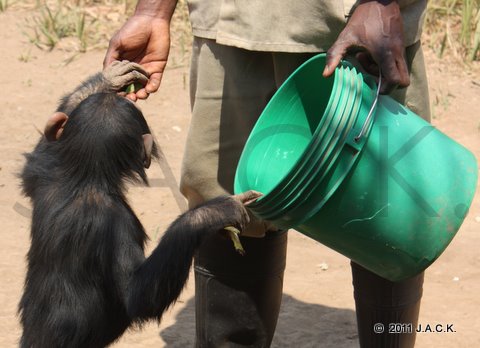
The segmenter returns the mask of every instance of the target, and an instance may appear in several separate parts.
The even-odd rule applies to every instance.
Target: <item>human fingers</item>
[[[145,88],[143,88],[139,90],[135,93],[137,99],[145,100],[146,99],[149,97],[149,92],[148,94]]]
[[[103,66],[104,70],[106,68],[113,63],[120,60],[120,53],[118,48],[119,46],[116,42],[114,37],[110,41],[106,54],[103,61]]]
[[[155,72],[151,74],[146,85],[145,86],[145,92],[149,94],[152,93],[156,92],[159,88],[163,75],[163,71],[161,72]]]
[[[378,64],[382,77],[382,86],[380,90],[380,94],[388,94],[398,87],[401,88],[408,86],[410,82],[410,80],[407,66],[402,54],[393,55],[389,54],[383,54],[378,60]]]
[[[340,63],[340,62],[345,55],[348,49],[353,46],[353,41],[348,37],[348,33],[344,30],[339,36],[338,38],[330,48],[327,52],[326,57],[326,62],[323,74],[324,77],[328,77],[332,75],[335,69]]]

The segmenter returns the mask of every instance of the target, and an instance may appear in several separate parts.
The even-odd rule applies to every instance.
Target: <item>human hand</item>
[[[111,39],[109,45],[103,64],[105,68],[115,61],[127,60],[142,65],[146,72],[150,75],[145,87],[127,95],[128,98],[134,101],[138,99],[146,99],[150,93],[154,93],[158,90],[167,62],[170,46],[170,32],[169,30],[170,22],[167,20],[146,15],[136,14],[130,18],[116,34]]]
[[[409,74],[405,59],[405,52],[403,32],[403,23],[398,3],[394,0],[362,0],[351,16],[344,29],[327,53],[327,61],[323,75],[327,77],[333,74],[334,70],[349,49],[359,49],[364,50],[355,56],[366,71],[373,75],[378,76],[380,70],[382,77],[381,93],[388,93],[397,87],[407,87],[410,83]]]

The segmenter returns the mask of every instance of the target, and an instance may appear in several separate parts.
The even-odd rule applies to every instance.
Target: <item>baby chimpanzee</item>
[[[57,112],[48,121],[44,135],[32,153],[26,155],[27,162],[21,174],[24,193],[31,198],[33,209],[31,232],[31,245],[28,255],[28,268],[23,296],[19,305],[23,334],[20,343],[21,347],[57,348],[62,347],[103,347],[114,341],[130,326],[153,318],[159,319],[164,311],[177,299],[186,282],[194,253],[204,236],[221,231],[224,227],[231,226],[241,230],[249,220],[243,205],[258,198],[259,194],[251,191],[238,196],[217,198],[185,213],[172,223],[151,256],[145,259],[144,246],[147,237],[141,224],[125,199],[125,185],[127,181],[148,183],[144,168],[149,166],[151,156],[157,157],[157,150],[144,117],[134,104],[117,94],[125,85],[147,79],[147,74],[139,65],[127,62],[116,62],[103,72],[93,76],[62,100]]]

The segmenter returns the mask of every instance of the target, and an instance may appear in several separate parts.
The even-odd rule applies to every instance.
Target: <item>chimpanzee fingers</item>
[[[127,61],[115,61],[110,65],[103,70],[103,75],[104,79],[108,82],[112,91],[120,91],[124,87],[130,84],[135,83],[139,83],[144,86],[148,83],[149,73],[139,64]]]
[[[138,83],[145,86],[148,81],[148,77],[137,71],[131,71],[124,75],[112,77],[110,78],[106,77],[109,82],[111,91],[118,92],[122,90],[127,86],[134,83]]]
[[[252,190],[250,190],[245,192],[234,196],[234,198],[238,200],[244,204],[246,206],[247,206],[255,201],[263,195],[262,193]]]
[[[150,74],[144,69],[144,67],[137,63],[132,62],[125,60],[121,62],[120,63],[118,67],[120,76],[128,73],[132,71],[137,71],[148,77],[149,77]]]
[[[232,196],[232,197],[236,202],[241,203],[237,207],[237,211],[240,215],[237,219],[238,226],[240,231],[244,230],[250,221],[250,217],[245,207],[257,200],[257,199],[263,195],[262,193],[253,190],[249,190],[240,194]]]
[[[122,61],[115,60],[109,65],[112,67],[116,66],[122,63]]]
[[[139,83],[144,86],[146,85],[148,81],[148,77],[140,72],[135,70],[127,73],[126,74],[119,77],[119,82],[120,80],[123,87],[132,83]]]
[[[241,206],[239,208],[240,216],[236,224],[236,225],[240,231],[241,232],[243,232],[250,221],[250,217],[245,207]]]
[[[149,73],[144,69],[144,67],[137,63],[128,61],[126,60],[122,60],[124,61],[115,61],[108,66],[106,67],[104,71],[109,74],[116,76],[121,76],[135,70],[138,71],[148,77]]]

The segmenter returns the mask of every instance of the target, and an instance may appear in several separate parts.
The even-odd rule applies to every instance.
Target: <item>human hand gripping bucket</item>
[[[428,267],[444,251],[459,229],[472,202],[477,182],[478,169],[476,160],[472,153],[388,96],[378,95],[374,80],[358,72],[345,61],[337,68],[333,77],[325,79],[322,75],[326,55],[320,54],[301,65],[283,84],[267,105],[249,136],[238,165],[235,180],[235,194],[252,189],[262,192],[265,196],[248,206],[253,213],[281,228],[292,228],[339,252],[369,270],[391,281],[398,281],[414,276]]]

